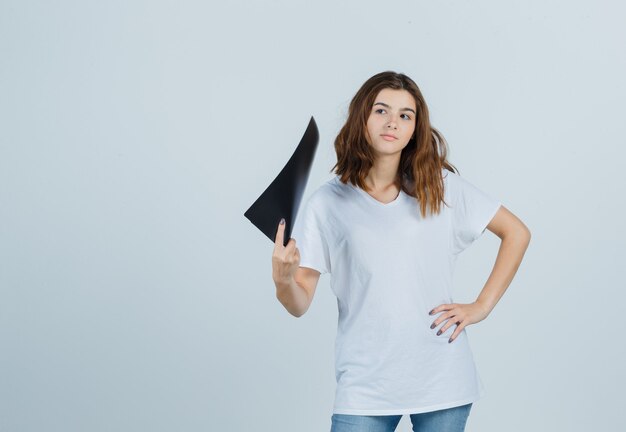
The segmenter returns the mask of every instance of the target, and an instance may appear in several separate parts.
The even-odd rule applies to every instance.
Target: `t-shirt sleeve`
[[[314,269],[318,271],[322,274],[330,272],[330,258],[328,246],[323,229],[322,212],[316,199],[312,195],[298,213],[292,231],[291,237],[296,240],[296,245],[300,254],[300,267],[306,267]]]
[[[501,201],[483,191],[459,175],[448,171],[450,190],[451,188],[452,214],[452,244],[453,254],[457,254],[463,251],[482,235],[502,204]]]

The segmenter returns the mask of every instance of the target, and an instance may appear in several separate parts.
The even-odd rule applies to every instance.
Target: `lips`
[[[397,139],[397,137],[393,135],[389,134],[381,134],[382,137],[387,140],[393,140]]]

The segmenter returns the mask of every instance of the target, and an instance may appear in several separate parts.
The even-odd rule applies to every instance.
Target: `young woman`
[[[273,275],[278,299],[292,315],[299,317],[309,309],[321,273],[331,273],[330,286],[337,298],[339,315],[335,352],[337,386],[330,432],[363,431],[394,431],[403,414],[410,414],[414,432],[455,432],[464,430],[471,405],[485,393],[474,363],[465,328],[486,318],[508,287],[521,262],[530,240],[529,229],[499,201],[464,179],[447,160],[446,143],[441,134],[431,126],[427,107],[419,87],[406,75],[388,71],[377,74],[366,81],[351,101],[347,120],[335,141],[337,160],[334,177],[314,191],[294,224],[292,237],[283,248],[285,221],[279,223],[272,259]],[[451,295],[453,270],[457,256],[480,236],[487,228],[502,240],[493,269],[477,300],[468,304],[454,303]]]

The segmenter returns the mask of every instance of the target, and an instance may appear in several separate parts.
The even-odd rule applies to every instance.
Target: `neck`
[[[369,171],[365,179],[365,184],[374,190],[384,190],[393,187],[399,188],[400,185],[397,177],[397,173],[399,165],[400,155],[395,155],[383,156],[379,157]]]

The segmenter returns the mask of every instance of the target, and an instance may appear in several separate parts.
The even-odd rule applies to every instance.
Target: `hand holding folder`
[[[274,243],[276,238],[276,231],[281,218],[285,218],[285,226],[283,246],[288,243],[306,187],[319,140],[319,132],[315,120],[311,117],[309,124],[301,140],[293,154],[279,174],[254,203],[248,209],[244,214],[250,221]]]

